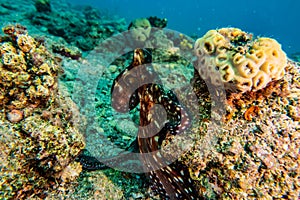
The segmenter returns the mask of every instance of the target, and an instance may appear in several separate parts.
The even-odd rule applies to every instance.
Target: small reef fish
[[[141,155],[141,160],[144,164],[145,170],[150,171],[148,174],[150,180],[153,184],[152,189],[163,199],[203,199],[198,194],[195,188],[187,167],[177,160],[169,165],[165,164],[164,157],[158,151],[164,139],[170,134],[175,135],[180,133],[189,127],[190,122],[189,115],[185,111],[172,91],[168,91],[163,88],[159,81],[158,76],[151,65],[152,61],[152,57],[151,50],[145,49],[135,49],[132,62],[124,71],[120,73],[114,81],[112,89],[112,106],[116,111],[125,113],[133,109],[140,103],[140,124],[137,139],[137,146]],[[161,105],[164,108],[153,108],[157,104]]]

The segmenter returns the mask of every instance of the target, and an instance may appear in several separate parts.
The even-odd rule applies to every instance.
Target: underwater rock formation
[[[103,40],[115,34],[126,30],[125,21],[124,19],[113,20],[111,19],[107,19],[103,16],[90,16],[89,13],[92,10],[85,9],[82,13],[74,9],[71,12],[67,11],[57,12],[55,9],[50,12],[35,12],[28,14],[29,21],[34,26],[42,27],[47,30],[49,34],[61,37],[65,39],[71,46],[76,46],[82,50],[87,51],[92,50],[96,46]]]
[[[10,110],[15,109],[23,109],[27,107],[47,107],[53,100],[57,91],[57,83],[56,78],[60,68],[54,59],[44,46],[36,41],[32,37],[27,34],[26,28],[20,25],[13,26],[12,24],[3,28],[4,33],[9,35],[1,38],[1,43],[0,50],[2,59],[0,64],[1,76],[0,85],[1,83],[1,94],[0,99],[2,100],[0,104],[2,107]]]
[[[50,0],[35,0],[35,7],[38,13],[39,12],[51,12],[51,7]]]
[[[192,83],[199,102],[199,122],[195,122],[197,127],[191,129],[191,137],[196,138],[196,145],[186,154],[179,159],[190,169],[190,175],[199,191],[199,198],[216,199],[242,199],[275,198],[297,199],[300,193],[300,186],[298,178],[300,174],[299,168],[300,162],[299,156],[300,140],[299,112],[300,82],[299,65],[287,59],[279,44],[274,40],[267,38],[262,38],[250,42],[250,34],[241,34],[242,38],[236,38],[231,41],[238,47],[247,43],[246,47],[264,55],[256,72],[260,70],[269,76],[269,80],[258,87],[246,89],[238,87],[237,82],[228,82],[225,88],[229,90],[224,107],[226,112],[223,117],[224,123],[216,133],[215,137],[210,140],[216,140],[215,144],[204,148],[203,143],[211,118],[211,103],[210,94],[204,81],[196,69]],[[232,63],[234,55],[242,53],[233,47],[227,49],[230,63],[236,74],[242,76]],[[162,143],[162,147],[170,141],[181,143],[182,141],[174,137],[166,138]],[[216,54],[206,55],[205,59],[215,64]],[[254,58],[249,53],[245,53],[247,59],[254,63]],[[203,52],[207,50],[205,45],[195,48]],[[278,68],[267,71],[266,66],[273,66]],[[180,61],[168,60],[173,63],[180,63]],[[234,88],[237,93],[232,93],[231,88]],[[186,94],[181,94],[187,98]],[[266,44],[272,47],[264,46]]]
[[[179,34],[180,44],[179,43],[180,49],[185,50],[192,50],[193,48],[193,43],[190,42],[188,38],[185,38],[187,37],[183,34]]]
[[[28,34],[26,28],[18,24],[5,26],[3,30],[6,35],[0,38],[1,43],[0,46],[1,57],[0,68],[0,109],[0,145],[1,149],[0,196],[5,199],[21,199],[37,197],[44,199],[49,191],[60,188],[61,190],[77,178],[81,170],[81,165],[74,160],[85,146],[83,137],[79,132],[79,127],[77,127],[79,119],[76,107],[69,97],[67,97],[62,88],[58,87],[57,77],[59,72],[62,70],[52,54],[48,52],[44,45],[36,40]]]
[[[148,19],[144,18],[140,18],[133,20],[130,24],[127,30],[131,30],[131,35],[133,40],[137,42],[144,42],[149,38],[151,30],[151,25]]]
[[[195,50],[198,57],[198,67],[203,67],[200,71],[211,70],[203,72],[205,78],[209,77],[211,72],[220,60],[229,63],[227,69],[231,68],[235,74],[242,75],[239,70],[241,65],[235,65],[237,57],[245,62],[258,63],[260,68],[247,71],[250,73],[256,71],[256,73],[263,72],[269,76],[263,84],[241,86],[236,82],[228,82],[224,79],[226,89],[231,88],[228,84],[233,84],[234,88],[240,90],[240,93],[227,93],[226,106],[227,115],[223,116],[224,123],[216,137],[216,144],[204,152],[200,141],[185,159],[191,171],[192,179],[196,181],[198,186],[200,195],[210,199],[270,199],[274,198],[283,199],[298,199],[300,193],[299,172],[300,160],[299,156],[300,140],[299,112],[300,82],[300,67],[294,62],[287,59],[277,42],[268,38],[260,38],[250,43],[249,49],[236,49],[234,45],[226,46],[229,42],[223,39],[236,32],[241,38],[235,41],[238,46],[247,47],[249,36],[238,29],[219,29],[223,31],[210,31],[204,38],[197,41]],[[209,96],[209,92],[203,87],[204,81],[199,75],[194,77],[193,84],[201,105],[206,105],[201,107],[200,114],[204,115],[209,108],[210,100],[204,98]],[[200,123],[199,133],[195,132],[201,140],[208,125],[209,118],[203,119]],[[243,55],[239,50],[247,50]],[[231,34],[225,37],[225,33]],[[250,55],[249,50],[254,52]],[[270,69],[265,66],[274,67]]]
[[[300,53],[299,52],[297,53],[293,53],[291,56],[292,59],[299,63],[300,61]]]
[[[138,18],[134,20],[129,24],[128,29],[129,31],[130,29],[130,35],[131,37],[129,43],[135,43],[134,46],[137,46],[143,44],[148,47],[152,47],[153,46],[157,47],[158,46],[162,48],[168,48],[173,47],[173,42],[167,39],[167,37],[162,30],[167,24],[167,20],[165,19],[161,19],[157,17],[149,17],[147,18]]]
[[[51,45],[53,53],[57,53],[61,55],[62,56],[70,58],[74,60],[78,60],[82,57],[82,53],[81,52],[78,48],[74,46],[70,46],[68,47],[67,45],[59,43],[54,43]]]
[[[220,79],[225,88],[225,89],[237,92],[256,91],[263,88],[272,81],[281,79],[284,74],[284,69],[287,64],[287,59],[286,55],[282,50],[280,45],[275,39],[261,37],[253,40],[252,35],[235,28],[223,28],[221,29],[208,31],[203,37],[198,39],[195,44],[195,51],[197,58],[196,66],[200,71],[201,75],[205,80],[209,78],[213,84],[219,84]],[[220,73],[220,78],[215,76]]]
[[[159,18],[155,16],[151,16],[147,18],[150,23],[152,27],[161,28],[165,28],[167,25],[167,19],[165,18]]]

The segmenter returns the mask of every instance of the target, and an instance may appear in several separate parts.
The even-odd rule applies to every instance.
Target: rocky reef
[[[226,113],[223,117],[223,123],[220,131],[211,140],[215,140],[215,145],[210,146],[206,153],[200,143],[206,132],[209,123],[209,118],[205,117],[201,120],[200,137],[199,144],[194,147],[186,158],[186,163],[191,170],[191,175],[196,182],[199,188],[199,194],[209,199],[265,199],[276,198],[297,199],[300,193],[299,172],[300,161],[299,157],[300,139],[300,128],[299,124],[300,116],[299,102],[300,92],[300,67],[294,62],[286,59],[285,55],[281,51],[277,43],[274,47],[270,48],[269,52],[276,51],[279,56],[272,69],[280,74],[279,78],[270,79],[261,89],[253,88],[252,92],[247,89],[234,93],[230,90],[227,91],[226,104]],[[202,85],[204,84],[202,77],[195,76],[193,81],[201,105],[201,115],[205,116],[209,110],[210,100],[203,97],[209,97],[209,94]],[[206,50],[218,51],[214,45],[202,43],[202,39],[196,42],[195,52],[199,59],[204,58],[206,64],[208,60],[218,61],[214,53],[209,56],[200,56],[199,54]],[[220,43],[217,48],[227,49],[226,43]],[[204,78],[213,74],[204,73]],[[261,38],[274,43],[273,39],[267,39]],[[222,36],[217,40],[222,41]],[[238,70],[233,69],[236,74]],[[265,57],[265,52],[261,54]],[[229,29],[220,29],[223,31]],[[238,33],[235,37],[239,37]],[[222,48],[222,44],[226,46]]]
[[[35,3],[35,7],[37,11],[38,12],[42,12],[40,13],[47,12],[51,12],[51,7],[50,0],[36,0]]]
[[[300,61],[300,53],[298,52],[299,53],[295,53],[291,55],[291,58],[295,61],[299,63]]]
[[[45,9],[47,1],[36,1],[35,6],[38,12],[33,12],[28,14],[27,16],[31,23],[35,26],[40,26],[47,30],[49,34],[61,37],[72,46],[76,46],[82,50],[87,51],[92,50],[96,46],[104,39],[108,38],[114,34],[121,32],[125,30],[125,20],[121,18],[117,20],[106,19],[105,16],[101,16],[101,13],[97,10],[89,6],[87,6],[81,11],[75,9],[71,12],[59,12],[58,10],[50,9],[46,12]]]
[[[65,187],[77,178],[81,170],[81,165],[73,160],[81,151],[85,145],[83,137],[79,132],[78,124],[80,120],[75,104],[71,100],[65,92],[63,88],[58,86],[57,76],[62,70],[55,58],[43,45],[28,34],[26,28],[18,24],[5,26],[2,31],[7,35],[0,38],[1,45],[0,46],[1,57],[0,68],[0,96],[1,100],[0,123],[1,168],[0,177],[1,182],[0,187],[0,196],[4,199],[21,199],[37,197],[44,198],[53,190],[59,190]]]
[[[192,80],[193,87],[198,99],[198,109],[199,121],[194,121],[189,135],[196,141],[195,145],[190,151],[179,158],[190,170],[190,175],[199,191],[199,197],[204,197],[208,199],[246,199],[269,198],[274,197],[296,199],[300,191],[298,178],[299,174],[299,158],[298,154],[299,148],[299,97],[300,93],[299,76],[299,66],[294,62],[287,59],[276,41],[274,49],[262,47],[262,51],[266,51],[270,58],[264,54],[264,62],[270,59],[279,74],[279,78],[271,78],[259,88],[253,88],[245,90],[231,90],[236,87],[237,82],[230,82],[233,87],[227,86],[226,100],[223,105],[225,112],[220,118],[223,124],[216,131],[210,141],[205,141],[212,114],[211,109],[212,104],[209,91],[204,80],[211,81],[208,77],[198,74],[197,67]],[[189,74],[193,74],[193,66],[177,54],[176,48],[181,47],[180,50],[191,49],[190,41],[182,35],[172,40],[161,30],[157,30],[143,42],[148,45],[155,44],[160,47],[160,41],[165,40],[164,44],[172,44],[168,46],[161,45],[162,49],[154,51],[156,62],[163,61],[168,63],[152,65],[168,88],[176,88],[189,79]],[[108,130],[108,137],[117,144],[125,148],[135,137],[133,133],[137,130],[134,124],[124,123],[122,117],[114,119],[111,109],[111,105],[105,102],[105,97],[111,88],[109,80],[117,76],[119,68],[124,68],[128,62],[127,57],[115,62],[110,66],[102,78],[101,83],[108,82],[108,86],[104,86],[97,94],[98,104],[97,111],[102,129]],[[250,36],[251,34],[235,29],[222,29],[225,31],[238,30],[240,34],[231,37],[231,41],[236,41],[235,46],[244,45],[240,36]],[[187,104],[190,94],[188,90],[181,90],[175,94]],[[171,136],[164,141],[166,145],[171,141],[180,145],[184,142],[176,137]],[[269,53],[272,49],[278,51],[281,56],[273,59]],[[196,57],[200,50],[205,52],[205,46],[202,47],[195,45]],[[227,49],[230,56],[239,51],[232,48]],[[215,55],[206,55],[205,59],[215,61]],[[131,118],[138,120],[138,113],[132,113]],[[156,42],[155,34],[161,34]],[[270,37],[267,41],[275,42]],[[234,69],[234,73],[238,74],[238,70]],[[228,62],[233,61],[231,56]],[[270,77],[274,75],[270,71]],[[150,198],[156,199],[155,195]],[[259,68],[263,72],[265,69]]]

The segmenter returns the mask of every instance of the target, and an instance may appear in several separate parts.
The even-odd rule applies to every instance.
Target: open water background
[[[69,0],[70,4],[90,5],[99,9],[103,12],[125,18],[129,22],[136,18],[154,16],[168,19],[168,28],[181,32],[188,35],[196,34],[200,37],[209,30],[218,28],[231,26],[239,28],[247,32],[251,32],[257,35],[271,37],[276,39],[281,43],[284,50],[289,54],[300,52],[300,0],[246,0],[242,1],[234,0],[227,1],[221,0],[210,0],[206,1],[196,0],[166,0],[162,1],[154,0],[90,0]]]

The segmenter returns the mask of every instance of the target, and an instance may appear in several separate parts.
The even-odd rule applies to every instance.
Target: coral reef
[[[197,58],[196,67],[200,70],[200,74],[205,80],[208,79],[214,84],[222,84],[218,82],[224,83],[225,89],[237,92],[256,91],[265,87],[272,81],[281,79],[284,74],[284,69],[287,64],[287,58],[285,53],[283,52],[279,43],[273,39],[261,37],[253,40],[252,35],[235,28],[223,28],[221,29],[208,31],[203,37],[197,40],[194,47]]]
[[[9,37],[3,37],[1,40],[0,53],[1,51],[2,61],[0,65],[1,75],[0,85],[1,87],[1,97],[2,101],[0,103],[1,107],[9,110],[16,109],[20,110],[29,107],[47,107],[54,100],[57,87],[56,77],[59,71],[59,67],[54,58],[52,58],[50,53],[46,50],[44,46],[38,43],[30,36],[26,33],[26,28],[20,25],[12,26],[14,25],[10,25],[2,29]]]
[[[94,49],[102,40],[107,38],[115,34],[126,30],[125,21],[124,19],[118,19],[116,20],[108,19],[103,16],[100,17],[98,13],[93,9],[85,8],[82,12],[78,10],[73,9],[71,12],[54,10],[54,9],[50,12],[34,12],[27,14],[28,20],[29,18],[31,24],[35,26],[41,27],[46,30],[49,34],[61,37],[65,39],[70,45],[75,46],[79,48],[84,51],[88,51]]]
[[[173,51],[175,51],[180,50],[178,48],[174,48],[174,44],[173,43],[163,30],[157,30],[153,32],[154,33],[150,35],[152,36],[148,38],[145,42],[145,46],[154,48],[154,49],[158,47],[162,49],[165,51],[169,49],[169,50],[173,49]],[[175,53],[177,52],[173,52]]]
[[[151,30],[151,25],[148,19],[144,18],[140,18],[133,20],[130,24],[127,30],[131,30],[131,36],[134,41],[139,42],[145,42],[149,37]]]
[[[150,23],[152,27],[161,28],[165,28],[167,25],[167,20],[166,18],[162,18],[162,19],[155,16],[151,16],[147,18]]]
[[[38,13],[39,12],[51,12],[51,9],[50,0],[35,0],[35,7]]]
[[[193,49],[193,43],[191,43],[185,35],[181,34],[179,34],[180,40],[180,44],[179,44],[181,49],[185,50],[189,50]]]
[[[99,10],[90,6],[85,6],[83,9],[83,13],[86,19],[91,20],[96,20],[101,19],[101,14]]]
[[[1,57],[0,72],[1,79],[0,80],[1,101],[0,108],[0,145],[1,149],[0,196],[5,199],[21,199],[37,197],[44,199],[51,190],[63,190],[70,182],[75,180],[81,171],[81,165],[74,160],[84,147],[84,142],[83,137],[79,132],[78,122],[81,121],[76,107],[69,97],[64,92],[64,88],[58,87],[57,76],[61,69],[51,53],[49,53],[45,47],[28,34],[25,27],[18,24],[5,26],[3,30],[6,35],[0,38],[1,43],[0,46]]]
[[[86,62],[85,54],[104,39],[127,28],[124,19],[110,19],[92,7],[74,8],[63,1],[51,0],[51,12],[38,10],[34,4],[17,0],[12,4],[9,0],[4,0],[0,5],[1,20],[5,24],[10,21],[23,22],[30,31],[31,37],[24,27],[18,25],[5,28],[6,36],[0,36],[0,51],[1,55],[0,72],[0,168],[0,199],[63,199],[160,199],[147,190],[148,183],[144,175],[130,174],[110,169],[95,171],[84,171],[77,180],[82,167],[76,160],[78,154],[84,146],[83,139],[76,126],[84,121],[76,117],[75,105],[57,84],[57,75],[61,69],[49,49],[62,56],[72,58],[62,60],[65,73],[61,79],[71,92],[81,62]],[[211,54],[207,53],[213,43],[197,42],[195,46],[214,67],[208,68],[205,64],[202,73],[209,79],[210,72],[230,73],[230,68],[215,70],[217,60],[226,61],[234,72],[233,78],[227,82],[221,79],[228,91],[226,108],[225,122],[216,138],[218,144],[210,147],[208,152],[204,152],[201,140],[205,136],[210,117],[211,102],[205,83],[200,77],[194,76],[194,88],[199,100],[199,123],[193,123],[190,136],[200,141],[186,154],[179,159],[190,169],[190,175],[196,184],[200,195],[212,199],[269,199],[273,198],[298,199],[300,191],[299,150],[300,115],[299,98],[300,94],[299,73],[299,52],[291,56],[298,64],[285,60],[279,44],[273,40],[261,38],[253,39],[252,35],[237,29],[227,28],[214,31],[205,39],[211,42],[220,40],[219,46],[215,45],[216,51]],[[190,50],[194,43],[181,35],[173,37],[163,29],[166,21],[149,16],[150,26],[159,28],[154,32],[150,33],[145,45],[151,47],[157,46],[167,50],[153,50],[154,61],[162,64],[153,64],[154,69],[167,88],[177,88],[180,83],[187,83],[193,72],[193,66],[187,64],[179,50]],[[113,143],[125,150],[135,138],[137,129],[135,123],[139,118],[136,112],[129,113],[134,122],[127,123],[124,116],[115,115],[108,100],[112,81],[131,61],[132,55],[128,53],[116,60],[100,78],[95,102],[100,128]],[[252,81],[252,85],[238,85],[252,68],[243,68],[233,63],[248,60],[250,64],[263,62],[255,57],[262,55],[265,61],[271,58],[270,53],[275,48],[282,59],[267,61],[275,66],[276,70],[268,72],[266,65],[259,65],[260,75],[269,73],[265,80],[258,86],[253,83],[253,77],[248,79]],[[189,101],[185,91],[178,91],[177,96]],[[265,42],[274,47],[268,49],[263,46]],[[166,138],[163,144],[167,143],[176,138]],[[101,138],[95,138],[95,142],[101,142]],[[284,68],[285,74],[278,73]],[[197,62],[200,68],[200,55]],[[222,50],[227,53],[223,58]]]
[[[76,47],[71,46],[69,47],[63,44],[59,43],[53,43],[52,45],[52,49],[53,53],[57,53],[65,57],[66,57],[76,60],[80,59],[82,56],[82,54],[80,50]]]
[[[157,17],[149,17],[147,18],[138,18],[134,20],[129,24],[128,29],[129,31],[130,29],[130,34],[132,42],[128,41],[131,43],[133,42],[135,46],[143,44],[148,47],[152,47],[153,46],[157,47],[168,48],[173,47],[173,42],[167,38],[170,37],[166,35],[162,29],[167,26],[167,19],[161,19]]]
[[[292,59],[299,63],[300,63],[300,53],[299,52],[297,53],[293,53],[291,56]]]
[[[251,91],[244,93],[231,93],[227,98],[226,109],[230,116],[223,116],[225,122],[216,137],[216,145],[210,147],[208,152],[204,152],[200,142],[191,150],[189,155],[184,158],[191,171],[191,175],[198,185],[200,195],[210,199],[272,199],[270,198],[298,199],[300,192],[300,185],[299,180],[300,172],[299,168],[300,162],[299,154],[300,142],[299,109],[300,86],[299,77],[300,79],[299,66],[295,63],[289,60],[285,68],[285,74],[279,81],[274,81],[264,88],[255,92]],[[203,87],[203,81],[199,76],[194,78],[195,85],[195,89],[198,93],[199,101],[201,105],[206,105],[205,107],[201,106],[200,114],[205,116],[206,110],[209,110],[209,99],[205,99],[209,94]],[[200,120],[200,126],[199,130],[194,132],[196,138],[202,138],[206,133],[207,119]]]

